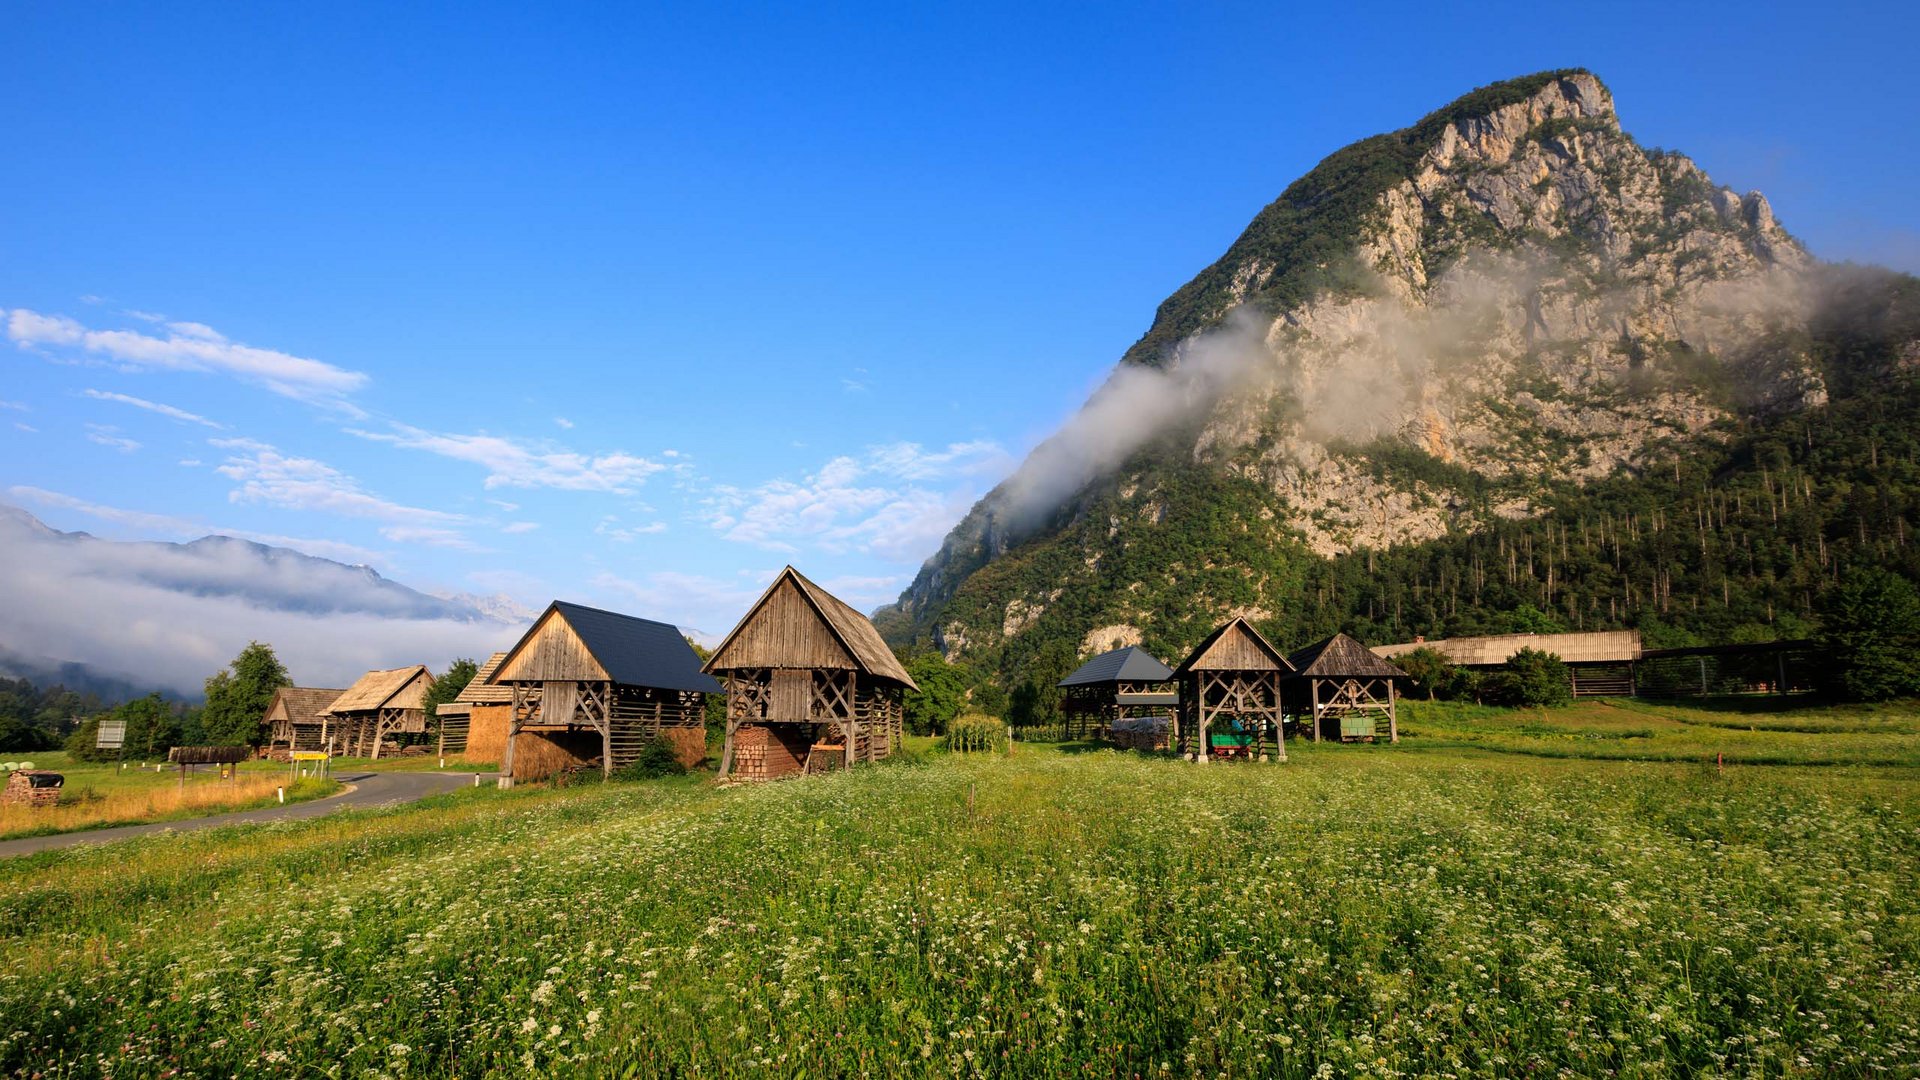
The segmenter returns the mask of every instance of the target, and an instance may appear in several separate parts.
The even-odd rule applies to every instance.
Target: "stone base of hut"
[[[0,788],[0,804],[39,807],[50,807],[58,804],[64,781],[63,775],[49,770],[16,769],[9,773],[4,788]]]
[[[803,771],[814,740],[812,726],[804,724],[741,724],[734,733],[732,776],[747,780],[769,780],[797,774]]]

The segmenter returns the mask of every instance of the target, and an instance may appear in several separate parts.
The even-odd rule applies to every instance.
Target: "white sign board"
[[[119,749],[124,746],[126,730],[126,720],[101,720],[97,730],[96,749]]]

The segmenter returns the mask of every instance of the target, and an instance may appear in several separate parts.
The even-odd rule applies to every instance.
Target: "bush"
[[[1830,659],[1823,676],[1828,689],[1852,701],[1875,701],[1920,692],[1920,610],[1920,594],[1909,580],[1879,567],[1856,567],[1823,599],[1820,644]]]
[[[947,750],[957,752],[973,752],[977,751],[1000,752],[1007,748],[1006,724],[1001,719],[980,714],[969,714],[956,718],[949,726],[943,743]]]
[[[1543,706],[1568,704],[1572,699],[1571,677],[1566,664],[1556,654],[1524,647],[1509,659],[1503,670],[1491,677],[1488,697],[1495,703],[1511,706]]]
[[[644,780],[684,774],[688,771],[670,743],[655,737],[644,742],[636,760],[612,772],[612,779],[622,781]]]

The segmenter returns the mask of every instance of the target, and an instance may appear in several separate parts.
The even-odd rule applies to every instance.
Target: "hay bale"
[[[467,761],[500,763],[504,754],[506,735],[512,712],[512,704],[473,704],[466,748],[462,755]]]
[[[592,730],[522,730],[514,743],[513,776],[516,781],[533,781],[547,778],[567,769],[597,763],[601,757],[603,749],[602,737]]]

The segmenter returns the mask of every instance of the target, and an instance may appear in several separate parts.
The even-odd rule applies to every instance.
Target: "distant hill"
[[[364,670],[419,662],[439,670],[454,656],[482,656],[511,642],[531,615],[506,598],[436,597],[384,578],[375,570],[226,536],[208,536],[188,543],[121,542],[52,529],[24,510],[0,505],[0,613],[0,671],[77,688],[84,685],[108,698],[157,689],[192,700],[201,696],[203,680],[252,639],[272,643],[298,682],[344,686]]]
[[[1719,187],[1683,154],[1639,146],[1620,126],[1611,93],[1591,72],[1546,72],[1478,89],[1402,130],[1365,139],[1332,154],[1259,213],[1223,256],[1175,293],[1082,411],[968,514],[878,623],[893,643],[928,645],[993,673],[1004,686],[1046,687],[1088,653],[1134,642],[1174,659],[1227,615],[1243,615],[1288,646],[1342,627],[1376,641],[1507,628],[1642,626],[1654,640],[1803,633],[1821,593],[1851,559],[1920,570],[1909,535],[1920,514],[1914,461],[1920,413],[1911,384],[1920,360],[1920,282],[1903,274],[1817,262],[1776,220],[1764,196]]]

